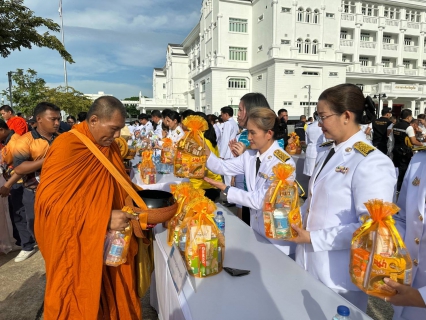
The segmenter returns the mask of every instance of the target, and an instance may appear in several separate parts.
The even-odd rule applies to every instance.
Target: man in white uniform
[[[389,279],[385,278],[385,282],[390,286],[397,290],[398,294],[385,300],[395,305],[394,320],[399,319],[415,320],[426,319],[426,226],[425,222],[426,216],[425,212],[426,208],[425,202],[426,196],[426,147],[420,147],[423,151],[415,153],[406,172],[397,204],[401,209],[399,213],[394,216],[397,228],[406,245],[413,263],[412,268],[412,287],[399,284]]]
[[[221,116],[224,122],[221,137],[220,143],[218,146],[219,148],[220,158],[225,159],[230,159],[234,158],[234,157],[229,146],[229,141],[235,138],[239,131],[238,123],[233,119],[233,109],[228,106],[221,109]],[[232,176],[224,176],[224,181],[226,185],[230,185]]]
[[[315,116],[315,121],[307,126],[306,135],[306,141],[307,147],[306,152],[306,156],[304,164],[303,174],[304,174],[310,177],[313,173],[317,156],[320,151],[320,146],[325,140],[321,127],[320,128],[316,119],[317,115],[315,111],[314,118]]]
[[[140,114],[138,117],[139,120],[141,124],[139,128],[141,133],[141,135],[146,135],[150,132],[154,132],[153,127],[150,121],[149,120],[149,116],[146,114]]]
[[[161,113],[159,110],[155,110],[151,112],[151,117],[152,121],[156,124],[156,128],[154,131],[154,135],[155,135],[161,139],[162,137],[162,124]]]

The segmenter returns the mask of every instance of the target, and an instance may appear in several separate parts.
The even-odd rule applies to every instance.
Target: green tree
[[[34,46],[42,47],[46,47],[59,52],[63,59],[70,63],[74,63],[71,55],[67,52],[59,39],[55,36],[50,34],[49,31],[60,32],[60,26],[51,19],[46,19],[41,17],[35,16],[33,11],[23,5],[23,0],[0,0],[0,55],[4,58],[8,57],[14,50],[21,50],[21,48],[26,48],[30,49]],[[49,30],[41,34],[37,29],[41,27],[45,27]]]
[[[12,75],[12,79],[14,84],[12,87],[12,100],[15,110],[21,112],[24,114],[28,115],[32,114],[32,110],[37,104],[45,99],[45,92],[47,89],[45,80],[41,78],[37,77],[37,72],[29,68],[25,73],[23,69],[17,69]],[[2,95],[8,95],[8,91],[3,90]]]
[[[125,105],[127,113],[130,114],[131,117],[138,117],[136,116],[140,114],[140,111],[136,109],[136,107],[138,103],[133,104],[135,105]],[[134,97],[126,98],[125,97],[124,101],[135,101],[139,102],[139,97],[133,96]]]
[[[44,94],[45,96],[45,101],[48,101],[58,106],[62,110],[68,114],[76,116],[80,112],[84,111],[88,111],[92,103],[92,101],[86,97],[83,93],[73,88],[68,86],[67,88],[60,86],[56,88],[48,88]]]

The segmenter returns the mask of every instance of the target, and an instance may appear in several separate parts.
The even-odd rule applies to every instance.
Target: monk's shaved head
[[[88,121],[94,114],[101,120],[109,120],[117,110],[125,120],[126,116],[126,110],[124,106],[121,101],[114,97],[110,96],[103,96],[96,99],[91,106],[87,114],[86,120]]]

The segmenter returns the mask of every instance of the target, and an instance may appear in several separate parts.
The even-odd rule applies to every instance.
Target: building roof
[[[154,70],[159,71],[163,71],[163,68],[154,68]]]
[[[182,45],[180,44],[176,44],[168,43],[169,46],[174,47],[182,47]]]

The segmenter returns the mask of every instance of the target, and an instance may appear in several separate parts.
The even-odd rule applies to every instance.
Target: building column
[[[319,41],[320,41],[319,45],[319,49],[324,49],[324,30],[325,12],[325,5],[321,5],[320,12],[318,19],[318,20],[320,24],[320,37]],[[339,18],[338,27],[338,32],[340,38],[340,20]],[[341,6],[340,9],[341,11]],[[341,17],[341,14],[340,15]],[[339,49],[339,46],[338,47]]]
[[[425,113],[424,112],[424,105],[425,101],[421,100],[420,99],[419,114]]]
[[[217,29],[218,27],[217,35],[218,33],[217,42],[217,65],[221,65],[223,61],[224,63],[225,57],[221,50],[222,50],[221,45],[221,39],[222,21],[223,16],[222,14],[218,14],[217,17]]]
[[[377,50],[376,61],[376,65],[381,64],[382,64],[382,59],[383,41],[383,27],[379,27],[378,29],[376,42],[378,47]]]
[[[398,51],[397,66],[399,70],[398,74],[405,74],[403,60],[403,55],[404,49],[405,43],[404,45],[405,34],[405,30],[403,29],[401,29],[399,34],[398,45]]]
[[[293,1],[292,4],[293,8],[292,9],[293,14],[292,15],[292,26],[291,43],[292,47],[296,47],[296,32],[297,14],[297,6],[298,2],[297,1]]]
[[[415,114],[416,100],[412,100],[411,103],[411,110],[414,118]]]
[[[272,37],[272,42],[271,46],[269,50],[269,56],[272,58],[277,57],[279,56],[280,46],[279,42],[277,40],[277,33],[278,9],[278,0],[272,0],[273,17],[272,18],[273,22]]]
[[[387,101],[388,106],[386,106],[392,110],[393,104],[393,100],[387,100]]]
[[[353,61],[355,62],[359,62],[359,47],[360,41],[361,27],[362,25],[360,24],[356,24],[354,31],[354,42],[353,40],[354,48]]]
[[[424,47],[425,36],[425,32],[423,31],[420,32],[419,43],[419,51],[418,56],[417,67],[418,69],[422,68],[423,70],[423,59],[424,51],[425,45]],[[424,72],[423,74],[420,75],[424,75]]]

